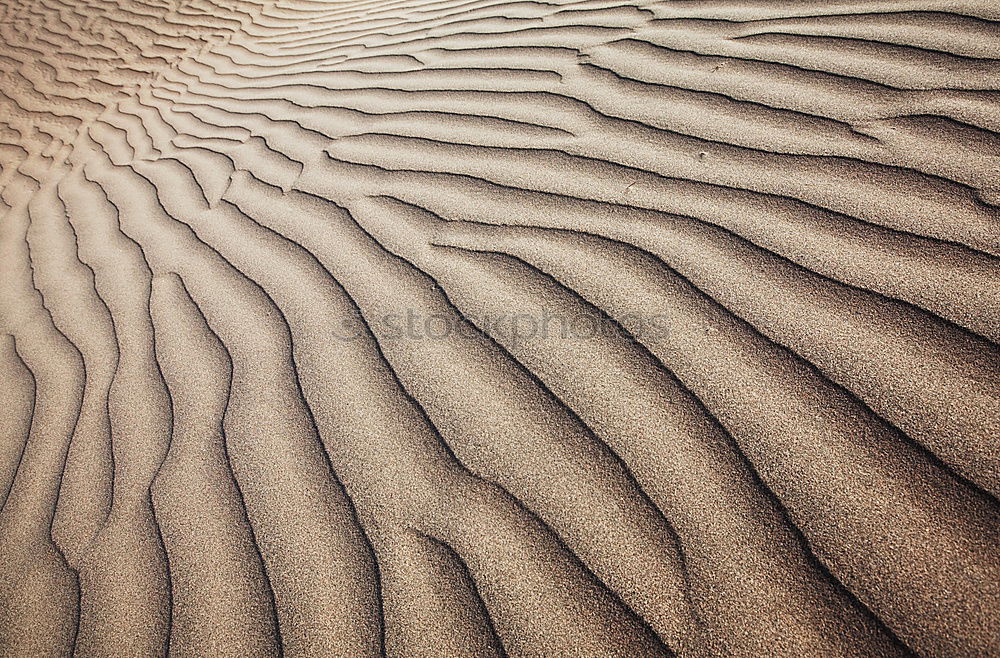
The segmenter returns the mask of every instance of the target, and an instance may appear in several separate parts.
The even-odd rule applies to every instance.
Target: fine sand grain
[[[643,656],[1000,656],[1000,4],[988,0],[13,0],[0,6],[0,656],[624,657]]]

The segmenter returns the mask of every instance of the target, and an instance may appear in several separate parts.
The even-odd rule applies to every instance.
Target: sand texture
[[[1000,653],[1000,2],[972,0],[5,0],[0,14],[0,656],[411,657],[989,657]]]

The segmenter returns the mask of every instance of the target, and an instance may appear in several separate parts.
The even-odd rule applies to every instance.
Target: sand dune
[[[19,656],[989,656],[1000,652],[1000,6],[988,0],[673,0],[12,0],[0,9],[0,655]]]

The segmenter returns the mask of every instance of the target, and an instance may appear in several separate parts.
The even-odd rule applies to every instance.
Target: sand
[[[0,8],[0,656],[699,656],[1000,656],[1000,6],[990,0],[24,0]]]

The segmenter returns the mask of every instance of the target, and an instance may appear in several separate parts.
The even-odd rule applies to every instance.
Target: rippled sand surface
[[[976,0],[10,0],[0,14],[0,656],[457,656],[626,657],[1000,656],[1000,4]]]

